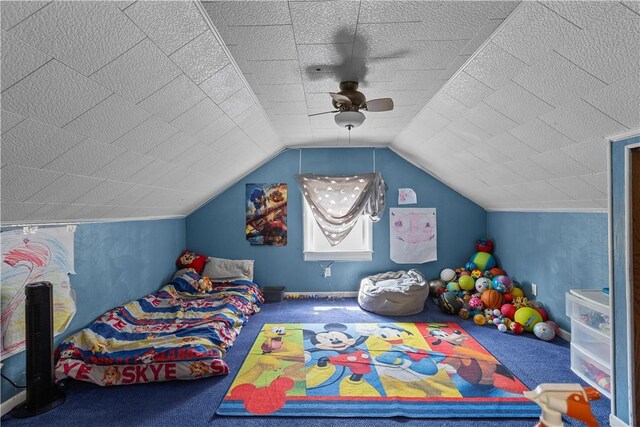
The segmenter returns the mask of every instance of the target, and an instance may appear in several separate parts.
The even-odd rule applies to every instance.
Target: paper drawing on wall
[[[401,264],[423,263],[436,260],[437,254],[436,211],[434,208],[390,208],[390,258],[395,262]]]
[[[245,232],[247,241],[252,245],[287,246],[287,183],[278,183],[276,184],[246,184],[246,227]]]
[[[53,285],[54,336],[62,333],[68,326],[76,311],[75,296],[70,284],[68,273],[74,274],[74,234],[65,227],[39,229],[36,234],[25,235],[22,229],[2,232],[0,238],[2,245],[1,280],[1,306],[2,310],[1,321],[2,340],[1,345],[1,359],[5,358],[24,350],[25,344],[25,296],[24,289],[26,284],[41,281],[50,281]]]
[[[412,204],[416,204],[417,202],[417,196],[414,190],[410,188],[400,188],[399,190],[398,203],[399,205]]]

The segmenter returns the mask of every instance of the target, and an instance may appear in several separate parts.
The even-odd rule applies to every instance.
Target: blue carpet
[[[360,310],[354,298],[332,301],[317,299],[313,300],[286,300],[282,302],[264,304],[262,312],[251,318],[226,358],[231,374],[223,377],[214,377],[192,381],[179,381],[111,387],[100,387],[89,383],[71,382],[65,404],[41,416],[27,419],[13,419],[9,416],[2,418],[2,424],[8,426],[155,426],[204,425],[231,427],[241,424],[246,427],[270,425],[281,427],[313,426],[342,427],[346,424],[353,427],[394,426],[495,426],[500,425],[530,427],[536,423],[531,419],[447,419],[447,414],[442,414],[443,419],[373,418],[322,418],[322,413],[313,418],[261,417],[225,417],[213,415],[264,323],[293,322],[321,323],[326,322],[342,322],[346,323],[388,321],[422,322],[459,321],[467,331],[531,389],[541,383],[584,383],[570,371],[570,357],[569,344],[558,338],[550,342],[540,341],[530,334],[518,336],[500,333],[495,327],[478,327],[471,321],[462,321],[456,316],[445,315],[430,302],[422,313],[412,316],[392,318],[380,316]],[[592,403],[592,409],[601,425],[607,425],[610,408],[609,398]],[[568,425],[585,425],[575,420],[566,420]]]

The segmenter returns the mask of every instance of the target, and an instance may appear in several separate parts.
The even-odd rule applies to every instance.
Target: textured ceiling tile
[[[493,90],[479,81],[464,72],[462,72],[455,77],[448,83],[445,89],[445,93],[446,93],[462,103],[469,108],[473,107],[493,92]]]
[[[528,195],[527,201],[555,201],[568,199],[568,195],[558,189],[545,181],[541,181],[537,182],[527,182],[508,187],[509,189],[519,193]]]
[[[573,199],[577,200],[596,199],[606,198],[606,195],[597,190],[583,180],[576,176],[565,178],[555,180],[550,180],[549,183],[568,195]]]
[[[274,1],[276,2],[252,2],[249,8],[246,3],[233,1],[218,2],[218,11],[224,18],[227,25],[232,26],[274,25],[284,25],[292,23],[289,14],[289,7],[286,2]]]
[[[0,214],[3,222],[14,221],[20,221],[28,217],[32,213],[44,206],[44,204],[34,203],[30,203],[10,202],[2,201],[0,209]]]
[[[419,23],[375,23],[373,24],[359,24],[357,28],[356,40],[353,52],[354,58],[380,58],[404,56],[411,52],[407,47],[407,34],[417,35],[421,28]],[[415,36],[411,37],[415,40]]]
[[[226,53],[215,37],[209,30],[202,34],[174,53],[170,57],[196,84],[200,84],[215,73],[229,64],[229,59]]]
[[[591,172],[587,167],[576,161],[567,154],[559,150],[550,151],[532,156],[529,158],[535,163],[559,177],[568,177]]]
[[[506,167],[512,170],[529,181],[539,181],[551,179],[556,177],[554,174],[528,159],[520,159],[505,163]]]
[[[612,118],[630,128],[638,128],[640,124],[640,72],[591,93],[584,97],[585,100]]]
[[[239,90],[244,86],[242,80],[234,67],[230,64],[216,73],[211,77],[202,83],[200,84],[200,88],[215,102],[219,105],[221,103]]]
[[[244,111],[233,119],[237,126],[241,128],[245,128],[252,125],[257,122],[263,121],[267,122],[265,118],[258,106],[254,104],[254,105]]]
[[[193,135],[219,117],[224,114],[220,108],[212,101],[208,98],[206,98],[175,119],[171,121],[171,125],[172,125],[185,132]]]
[[[166,168],[165,173],[159,178],[155,181],[153,185],[157,187],[168,188],[172,188],[175,183],[184,179],[184,177],[189,175],[189,171],[183,171],[185,170],[172,165]],[[189,191],[193,191],[187,185],[181,189],[184,192]]]
[[[497,111],[483,102],[481,102],[475,107],[465,113],[464,117],[479,128],[494,136],[504,132],[518,125],[517,123]]]
[[[202,142],[210,146],[219,138],[231,130],[236,126],[234,122],[227,116],[223,115],[197,133],[195,136],[198,139]]]
[[[448,80],[456,74],[461,68],[469,59],[471,55],[464,55],[460,56],[457,56],[452,60],[447,69],[440,74],[439,78],[442,80]]]
[[[176,118],[204,99],[206,96],[199,87],[192,82],[186,75],[183,74],[138,104],[139,106],[169,122]]]
[[[50,58],[48,55],[15,38],[9,33],[2,31],[1,39],[2,49],[2,55],[1,72],[2,76],[1,83],[1,87],[2,91],[14,84],[47,62]]]
[[[575,142],[551,127],[539,119],[535,119],[524,124],[509,130],[509,132],[521,141],[528,145],[538,152],[542,152],[557,149],[565,146],[574,144]]]
[[[135,185],[110,201],[108,205],[121,206],[132,206],[138,201],[152,192],[156,188],[142,185]]]
[[[509,133],[502,133],[486,141],[486,143],[492,147],[497,151],[505,155],[511,159],[520,159],[528,157],[537,153],[538,152]]]
[[[101,168],[93,174],[93,176],[111,180],[123,181],[131,176],[153,161],[154,159],[150,157],[130,150],[125,152]]]
[[[171,136],[178,132],[178,129],[166,123],[157,117],[152,115],[152,117],[129,132],[114,142],[115,145],[141,153],[145,153],[153,148]]]
[[[230,27],[237,45],[233,50],[235,58],[236,52],[240,57],[249,58],[256,60],[269,60],[296,59],[297,55],[294,37],[293,30],[291,25],[277,25],[275,26]]]
[[[497,29],[501,25],[504,20],[503,17],[499,19],[491,19],[485,22],[478,30],[473,37],[469,40],[460,53],[467,55],[473,55]]]
[[[291,101],[305,101],[305,96],[304,89],[302,84],[276,84],[274,85],[266,84],[261,85],[262,93],[267,100],[272,101],[280,101],[285,99]]]
[[[86,220],[99,219],[103,218],[107,215],[109,211],[113,209],[113,206],[95,205],[86,205],[74,212],[69,216],[69,219],[81,219]]]
[[[167,169],[171,166],[165,162],[160,160],[155,160],[133,175],[126,180],[130,182],[143,185],[153,185],[153,183],[162,177]]]
[[[496,165],[501,164],[512,159],[498,151],[493,151],[487,150],[487,146],[479,145],[480,144],[470,147],[468,151],[472,154],[478,159],[477,163],[478,165],[491,164]]]
[[[608,185],[608,173],[604,172],[599,173],[582,175],[579,177],[594,187],[602,193],[607,194],[609,190]]]
[[[428,146],[438,146],[446,149],[455,152],[466,150],[470,148],[473,144],[455,133],[446,128],[444,128],[438,132],[427,141]]]
[[[72,202],[76,204],[83,204],[106,205],[107,203],[131,188],[133,184],[122,182],[104,180],[90,191]]]
[[[413,1],[389,1],[365,0],[361,2],[358,20],[361,23],[399,22],[414,22],[421,21],[422,17],[425,13],[426,4]]]
[[[621,3],[625,5],[627,7],[634,11],[638,14],[640,15],[640,2],[639,2],[635,0],[630,0],[632,1],[622,1]]]
[[[585,28],[594,21],[600,21],[604,19],[608,10],[616,3],[604,1],[556,1],[542,1],[541,3],[574,24],[581,28]]]
[[[447,126],[448,129],[457,134],[464,139],[469,142],[473,144],[481,143],[492,137],[492,135],[475,125],[465,118],[460,118],[453,121]]]
[[[502,186],[509,184],[518,184],[523,182],[524,178],[519,175],[515,172],[509,169],[505,168],[500,168],[494,167],[492,168],[486,168],[482,170],[482,180],[492,187]],[[506,192],[509,196],[513,198],[513,196],[510,192]],[[491,164],[494,162],[490,161],[487,163]]]
[[[290,2],[290,6],[296,42],[300,44],[337,43],[353,43],[355,35],[356,25],[359,21],[358,12],[361,5],[357,2]]]
[[[27,18],[51,2],[47,1],[1,1],[0,5],[1,28],[5,30],[8,30]]]
[[[251,60],[245,62],[246,66],[242,68],[245,73],[250,73],[254,75],[257,82],[263,84],[301,83],[300,66],[299,62],[296,60],[270,61],[255,61]]]
[[[401,70],[396,72],[394,80],[389,86],[389,90],[423,90],[427,89],[435,83],[436,83],[441,72],[441,70]]]
[[[232,130],[214,142],[211,146],[211,148],[219,152],[223,152],[227,150],[231,147],[235,145],[241,144],[245,144],[251,140],[243,131],[236,127]]]
[[[5,110],[1,110],[0,113],[1,124],[0,125],[2,135],[7,132],[22,122],[25,118],[19,115]]]
[[[640,16],[621,4],[615,4],[602,19],[585,29],[581,37],[577,37],[570,43],[558,46],[557,50],[571,61],[593,75],[606,82],[611,83],[619,79],[640,71],[640,50],[638,46],[640,39]]]
[[[429,107],[450,120],[454,120],[458,118],[464,114],[469,108],[460,102],[443,92],[440,93],[428,103]]]
[[[11,165],[7,165],[1,169],[2,187],[1,197],[3,202],[8,201],[23,202],[63,175],[62,173]]]
[[[131,103],[114,93],[113,95],[75,119],[65,126],[64,129],[73,132],[87,136],[103,142],[110,143],[122,136],[149,118],[150,114],[146,111]]]
[[[306,103],[303,101],[296,101],[292,102],[274,102],[271,104],[273,107],[273,116],[281,116],[285,115],[288,116],[293,115],[302,114],[306,113]],[[296,125],[303,124],[299,122],[295,124]],[[294,125],[294,123],[290,124]]]
[[[472,59],[463,71],[486,85],[494,89],[498,89],[508,83],[511,79],[519,74],[526,65],[526,64],[493,43],[489,43],[484,49],[480,50],[476,56]]]
[[[180,75],[181,70],[148,39],[146,39],[92,75],[93,79],[116,92],[131,102],[138,103]]]
[[[178,157],[171,162],[179,167],[190,168],[197,162],[206,156],[212,153],[211,148],[204,144],[198,142],[192,145],[189,149],[184,152]]]
[[[540,119],[575,141],[583,141],[591,139],[595,137],[604,137],[624,131],[629,128],[615,121],[581,99],[563,105],[562,107],[540,116]]]
[[[167,55],[172,53],[200,34],[207,30],[207,26],[199,11],[191,1],[139,1],[124,11]]]
[[[91,74],[138,43],[144,38],[144,34],[116,8],[108,2],[63,2],[54,2],[14,27],[11,33],[52,56],[85,75]]]
[[[61,204],[51,203],[45,205],[41,208],[31,214],[26,218],[30,221],[50,221],[67,219],[73,216],[73,215],[85,205],[69,204]]]
[[[2,93],[2,100],[3,108],[22,115],[38,119],[46,123],[61,127],[109,96],[111,92],[57,61],[52,60]]]
[[[28,199],[27,202],[44,203],[70,203],[77,199],[81,196],[90,191],[104,180],[83,176],[65,174],[61,177],[48,185],[40,191]]]
[[[602,81],[590,75],[564,58],[554,52],[544,61],[528,68],[514,78],[515,82],[548,103],[556,107],[567,102],[569,99],[582,96],[605,85]]]
[[[416,116],[416,120],[421,122],[425,124],[431,128],[437,131],[441,130],[449,124],[450,120],[441,115],[433,109],[429,108],[425,108]],[[394,100],[395,103],[395,97]]]
[[[75,146],[51,162],[44,166],[44,169],[80,175],[91,175],[124,152],[122,148],[109,144],[102,143],[98,141],[90,139],[86,139]]]
[[[605,172],[607,169],[607,154],[609,145],[603,138],[597,138],[590,141],[564,147],[561,150],[583,165],[595,172]]]
[[[571,46],[575,40],[581,36],[581,30],[552,11],[536,2],[525,2],[516,15],[505,24],[492,39],[494,43],[526,63],[533,64],[546,56],[554,47],[566,45]]]
[[[245,88],[235,93],[230,97],[221,103],[219,105],[222,111],[229,117],[233,119],[249,108],[255,104],[254,100],[249,91]],[[303,102],[302,102],[303,108],[307,105]]]
[[[2,139],[2,152],[3,162],[7,162],[11,164],[40,168],[53,160],[77,144],[85,138],[77,134],[68,132],[30,119],[26,119],[5,134]]]
[[[155,158],[169,162],[172,162],[192,146],[198,142],[194,137],[182,132],[179,132],[174,135],[148,152],[147,155]]]
[[[205,154],[198,160],[191,164],[190,169],[200,171],[210,176],[217,176],[218,172],[213,166],[221,162],[223,158],[221,153],[211,150],[209,153]]]
[[[487,21],[492,14],[492,2],[450,2],[440,1],[438,2],[429,2],[424,6],[423,21],[419,35],[415,37],[429,40],[457,39],[472,39]]]
[[[521,124],[535,118],[540,115],[553,109],[553,106],[545,102],[513,82],[507,84],[500,89],[485,98],[484,102],[505,116]]]

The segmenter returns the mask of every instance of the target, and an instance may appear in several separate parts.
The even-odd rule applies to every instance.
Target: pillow
[[[253,281],[253,272],[254,260],[232,260],[210,257],[209,257],[204,267],[203,276],[208,276],[213,282],[227,282],[237,280],[246,280]]]
[[[199,274],[201,274],[207,260],[207,256],[199,255],[194,252],[187,250],[185,250],[177,260],[176,265],[178,269],[191,268],[195,270]]]

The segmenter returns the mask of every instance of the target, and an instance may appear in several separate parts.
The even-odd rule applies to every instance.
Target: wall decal
[[[251,245],[287,246],[287,183],[265,184],[260,184],[246,184],[246,226],[245,230],[246,238]]]
[[[391,260],[399,264],[405,264],[422,263],[437,260],[437,253],[436,214],[436,209],[432,208],[390,208],[390,256]]]
[[[40,228],[33,232],[21,229],[1,232],[0,237],[2,245],[1,280],[1,328],[2,332],[1,357],[3,359],[24,350],[25,346],[25,297],[24,288],[26,284],[41,281],[50,281],[53,285],[54,335],[58,335],[66,329],[76,312],[75,294],[71,288],[68,274],[74,274],[74,233],[65,227]]]
[[[410,188],[400,188],[399,190],[398,203],[400,205],[412,204],[416,204],[417,202],[417,196],[414,190]]]

